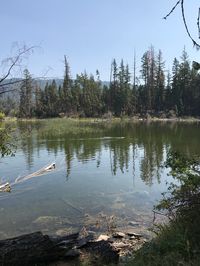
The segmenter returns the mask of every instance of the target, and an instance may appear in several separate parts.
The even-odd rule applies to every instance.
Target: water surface
[[[83,226],[90,230],[99,231],[107,229],[109,220],[112,215],[114,222],[119,228],[129,226],[131,222],[138,223],[141,228],[151,226],[153,217],[152,211],[153,205],[161,198],[161,192],[166,191],[166,181],[170,181],[171,177],[167,176],[168,170],[162,167],[169,149],[177,150],[190,156],[200,155],[200,127],[198,123],[166,123],[154,122],[150,123],[140,122],[116,122],[110,123],[80,122],[63,119],[57,119],[33,122],[22,122],[15,124],[17,131],[18,147],[15,157],[2,158],[0,162],[0,175],[2,180],[13,183],[17,177],[32,173],[52,162],[56,161],[56,170],[43,176],[37,176],[12,186],[12,192],[8,194],[0,193],[0,238],[4,238],[40,230],[46,233],[60,235],[64,233],[80,230]]]

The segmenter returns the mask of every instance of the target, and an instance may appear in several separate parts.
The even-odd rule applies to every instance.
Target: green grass
[[[199,235],[192,234],[188,238],[188,233],[185,227],[184,222],[183,224],[179,221],[174,221],[168,225],[162,226],[159,231],[158,235],[152,240],[148,243],[144,244],[144,246],[134,254],[132,259],[128,262],[127,266],[175,266],[179,265],[186,266],[200,266],[200,246]]]
[[[199,236],[195,236],[197,245],[193,246],[195,244],[190,242],[187,235],[187,231],[184,224],[179,221],[173,221],[168,225],[160,226],[158,235],[154,239],[147,243],[139,250],[135,253],[134,258],[131,259],[127,265],[128,266],[176,266],[180,265],[185,266],[200,266],[200,256],[199,252],[200,244],[198,240]]]

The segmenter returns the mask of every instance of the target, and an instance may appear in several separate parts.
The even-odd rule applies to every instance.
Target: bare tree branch
[[[4,94],[5,93],[11,92],[16,90],[16,88],[14,89],[12,89],[0,91],[0,95]]]
[[[15,81],[9,80],[8,82],[4,83],[1,84],[0,82],[0,89],[5,88],[7,86],[9,86],[15,84],[20,83],[24,80],[23,79],[19,79],[17,80],[13,80]]]
[[[6,64],[7,68],[6,73],[1,77],[0,78],[0,95],[4,94],[5,93],[17,90],[19,88],[12,88],[9,86],[19,83],[19,84],[25,80],[20,78],[18,79],[14,79],[10,78],[12,75],[12,70],[14,70],[14,68],[19,68],[22,66],[22,62],[28,54],[33,53],[34,49],[40,47],[38,46],[32,46],[28,47],[25,45],[17,49],[17,51],[13,57],[6,58],[6,59],[2,61],[2,64]]]
[[[195,40],[192,36],[189,30],[186,19],[185,14],[184,4],[184,0],[181,0],[177,1],[175,5],[172,8],[168,14],[164,17],[162,18],[166,20],[174,11],[176,9],[178,5],[181,5],[181,9],[182,17],[185,29],[186,29],[187,34],[191,40],[193,44],[196,49],[200,49],[200,44],[196,41]],[[198,36],[199,40],[200,38],[200,8],[199,8],[197,20]]]
[[[19,49],[18,53],[15,57],[9,58],[8,57],[7,61],[11,61],[11,64],[8,69],[6,74],[1,78],[0,79],[0,84],[7,78],[9,77],[13,68],[19,63],[20,63],[21,58],[22,60],[23,55],[27,54],[34,51],[32,50],[36,47],[34,46],[29,47],[23,46],[23,48]]]
[[[199,8],[197,22],[198,32],[198,36],[200,40],[200,8]]]
[[[200,44],[197,43],[191,35],[188,28],[185,17],[184,4],[184,0],[181,0],[181,4],[182,16],[185,28],[188,35],[191,40],[192,40],[194,47],[196,47],[196,49],[200,49]]]
[[[178,5],[179,5],[181,0],[177,1],[177,2],[173,7],[169,13],[164,17],[163,18],[163,19],[167,19],[174,11]]]

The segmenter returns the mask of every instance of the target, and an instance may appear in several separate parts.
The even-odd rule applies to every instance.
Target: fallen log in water
[[[0,192],[11,192],[11,187],[9,183],[8,182],[4,184],[1,184],[0,187]]]
[[[44,235],[40,232],[36,232],[34,233],[28,234],[13,238],[4,240],[0,240],[0,265],[9,266],[21,266],[38,265],[50,262],[59,260],[64,258],[66,253],[74,247],[76,242],[79,235],[78,233],[69,235],[64,237],[60,237],[52,238],[46,235]]]
[[[55,167],[55,163],[51,163],[51,164],[44,167],[40,169],[33,173],[26,176],[22,176],[21,178],[21,176],[16,178],[14,184],[23,182],[24,181],[25,181],[34,177],[41,176],[50,172],[54,170],[55,170],[56,166]]]
[[[55,170],[55,163],[53,163],[49,165],[44,167],[33,173],[26,176],[22,176],[21,178],[21,176],[16,178],[14,182],[10,184],[11,183],[6,182],[5,184],[1,184],[0,187],[0,192],[11,192],[11,187],[16,184],[19,183],[20,183],[34,177],[43,175],[48,173],[54,170]]]

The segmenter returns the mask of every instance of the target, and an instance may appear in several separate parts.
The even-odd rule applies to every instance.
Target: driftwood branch
[[[9,183],[7,182],[4,184],[0,184],[0,192],[11,192],[11,188]]]
[[[43,167],[35,172],[25,176],[20,176],[15,179],[14,183],[12,183],[12,185],[14,184],[23,182],[30,179],[34,177],[42,176],[43,175],[51,172],[55,170],[56,166],[54,162],[50,164]]]

